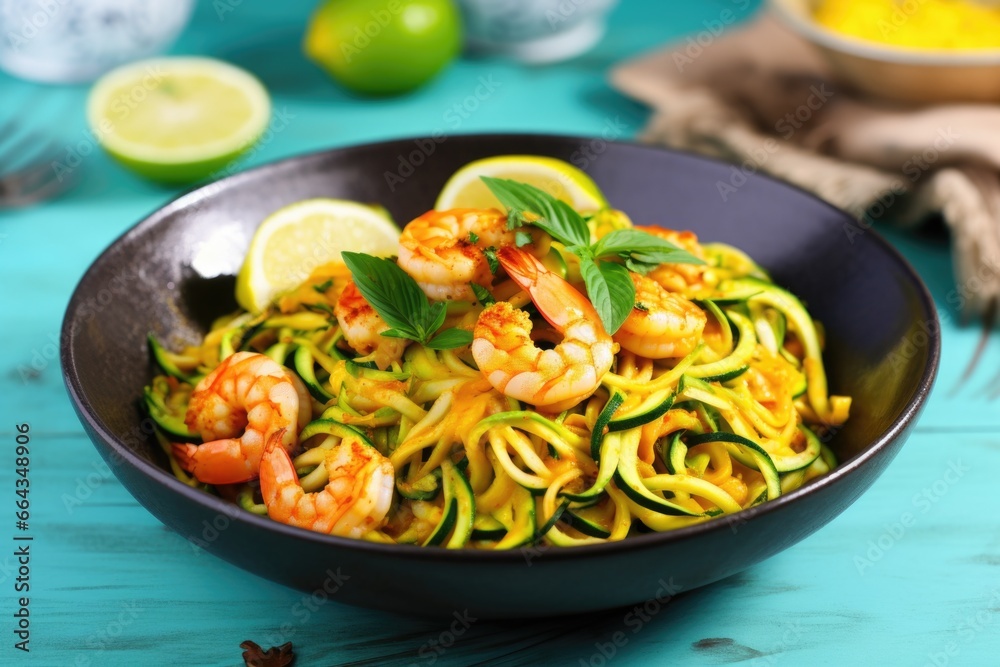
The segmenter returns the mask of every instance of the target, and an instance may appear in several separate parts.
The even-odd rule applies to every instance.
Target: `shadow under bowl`
[[[934,306],[923,284],[904,260],[874,232],[860,229],[849,216],[799,189],[763,176],[751,176],[739,190],[721,198],[716,184],[728,180],[731,167],[702,157],[634,144],[602,142],[599,154],[592,139],[541,135],[467,135],[438,141],[406,139],[319,152],[256,168],[187,193],[145,218],[111,245],[84,274],[69,304],[63,325],[61,359],[68,392],[88,435],[127,490],[163,523],[214,554],[255,574],[308,592],[333,587],[337,573],[350,577],[332,598],[346,603],[416,614],[447,615],[466,608],[477,617],[524,617],[579,613],[633,604],[663,594],[668,583],[686,591],[730,576],[793,545],[837,516],[867,490],[900,449],[931,388],[941,346]],[[334,197],[381,203],[401,222],[430,209],[443,183],[459,167],[481,157],[513,153],[546,155],[575,162],[588,171],[612,203],[638,223],[694,230],[702,240],[727,242],[745,250],[802,299],[825,327],[831,392],[854,396],[851,420],[828,442],[843,462],[834,471],[785,496],[731,516],[671,532],[640,535],[622,542],[567,549],[538,547],[496,552],[376,544],[308,532],[253,515],[175,480],[140,408],[141,391],[155,372],[145,343],[148,331],[172,345],[198,341],[216,315],[234,310],[233,281],[256,226],[273,210],[308,197]]]

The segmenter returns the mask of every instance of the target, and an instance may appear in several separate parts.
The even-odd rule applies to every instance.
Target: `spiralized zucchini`
[[[374,447],[393,464],[396,489],[387,519],[364,537],[377,541],[458,548],[507,549],[535,543],[572,546],[622,540],[637,532],[670,530],[728,515],[788,493],[837,465],[822,436],[848,418],[850,398],[829,396],[821,354],[822,336],[799,300],[770,281],[766,273],[743,253],[722,243],[697,247],[708,262],[703,266],[662,266],[663,280],[672,281],[704,311],[707,323],[698,346],[681,358],[654,360],[621,349],[594,394],[557,414],[538,409],[499,393],[477,368],[468,347],[440,351],[414,343],[384,371],[350,349],[333,313],[338,293],[322,271],[263,314],[233,313],[216,321],[201,343],[174,355],[154,342],[157,361],[164,370],[147,388],[146,402],[166,441],[198,442],[183,423],[193,386],[226,357],[238,351],[262,352],[298,376],[310,391],[312,422],[303,427],[293,461],[305,492],[317,491],[327,485],[326,452],[349,436]],[[243,484],[203,488],[233,501],[250,513],[267,514],[257,480]],[[484,306],[470,303],[452,303],[444,326],[471,328]],[[515,285],[500,282],[492,292],[522,308],[528,301]],[[574,261],[557,242],[551,248],[572,282]],[[186,483],[198,484],[172,460],[172,470]]]

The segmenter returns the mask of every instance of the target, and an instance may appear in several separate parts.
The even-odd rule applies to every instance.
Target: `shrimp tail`
[[[588,299],[570,284],[552,272],[538,258],[523,250],[510,245],[499,249],[497,255],[501,265],[513,281],[528,293],[539,312],[549,324],[560,331],[564,331],[570,322],[583,318],[589,319],[595,313],[592,305]]]
[[[282,442],[285,432],[285,428],[273,434],[266,445],[260,467],[260,488],[264,503],[269,509],[277,506],[277,501],[283,489],[289,488],[302,490],[299,484],[299,478],[289,454],[283,446]]]
[[[253,461],[245,458],[241,451],[241,440],[233,438],[226,438],[199,445],[176,443],[172,445],[172,454],[182,468],[193,474],[199,481],[208,484],[232,484],[246,482],[255,478]]]

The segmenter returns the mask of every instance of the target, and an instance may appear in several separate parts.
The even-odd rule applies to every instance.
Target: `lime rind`
[[[239,68],[211,58],[187,57],[172,57],[146,60],[122,66],[105,75],[94,85],[87,102],[88,123],[95,137],[114,158],[126,166],[155,180],[174,181],[190,181],[208,175],[225,167],[256,143],[267,128],[271,115],[271,103],[266,89],[254,76]],[[242,97],[238,109],[244,112],[241,122],[235,126],[220,124],[227,131],[213,140],[184,143],[183,138],[173,135],[161,125],[150,128],[147,141],[121,136],[120,127],[163,81],[169,82],[172,77],[182,80],[193,78],[218,83],[218,89],[211,93],[226,96],[231,104],[234,92]]]

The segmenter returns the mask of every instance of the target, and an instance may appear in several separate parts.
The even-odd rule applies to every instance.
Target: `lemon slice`
[[[487,158],[475,161],[463,167],[450,178],[442,190],[435,205],[436,210],[446,210],[454,208],[501,208],[499,202],[479,178],[485,176],[509,179],[530,184],[569,204],[579,212],[588,212],[607,207],[607,201],[595,183],[586,173],[564,161],[549,157],[525,155],[510,155]]]
[[[362,252],[379,256],[393,255],[397,252],[400,231],[382,208],[337,199],[310,199],[286,206],[267,217],[255,232],[236,283],[236,299],[241,306],[251,312],[260,312],[281,294],[297,287],[320,265],[339,260],[343,251]]]
[[[153,180],[176,183],[192,182],[221,171],[256,142],[267,127],[272,111],[267,91],[258,80],[244,70],[210,58],[175,57],[145,60],[117,68],[100,78],[91,91],[87,107],[88,122],[95,137],[113,157],[126,166]]]

